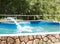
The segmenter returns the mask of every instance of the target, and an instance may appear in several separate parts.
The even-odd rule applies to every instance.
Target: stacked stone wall
[[[0,36],[0,44],[60,44],[60,34],[48,34],[46,35],[34,35],[22,36]]]

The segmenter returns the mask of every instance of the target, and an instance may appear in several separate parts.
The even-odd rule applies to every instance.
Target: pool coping
[[[33,35],[42,35],[53,34],[60,34],[60,32],[46,32],[44,33],[25,33],[13,34],[0,34],[0,36],[22,36]]]
[[[60,23],[59,21],[56,21],[52,20],[54,21],[46,20],[18,20],[16,21],[24,22],[35,21],[42,21],[51,22],[55,22]],[[6,20],[6,22],[10,21],[11,20]],[[0,21],[0,22],[4,22],[4,20]]]

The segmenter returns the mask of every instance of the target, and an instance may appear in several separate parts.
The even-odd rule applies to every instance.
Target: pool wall
[[[0,36],[0,44],[60,44],[60,34],[46,34],[44,35],[32,35],[20,36]]]

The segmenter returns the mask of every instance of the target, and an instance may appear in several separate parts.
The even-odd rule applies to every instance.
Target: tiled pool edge
[[[60,41],[60,34],[47,34],[43,35],[32,35],[20,36],[0,36],[0,44],[49,44],[53,43],[54,44],[54,43],[58,44]]]

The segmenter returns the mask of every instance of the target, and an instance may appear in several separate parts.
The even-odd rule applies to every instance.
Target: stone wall
[[[0,44],[60,44],[59,41],[60,43],[60,34],[48,34],[46,35],[34,35],[22,36],[0,36]]]

